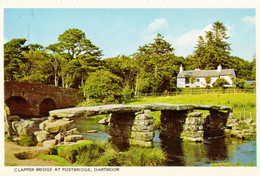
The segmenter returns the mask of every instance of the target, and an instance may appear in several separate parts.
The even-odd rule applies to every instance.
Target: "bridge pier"
[[[109,136],[110,134],[109,141],[110,141],[118,146],[123,145],[123,146],[136,145],[148,147],[152,147],[153,145],[154,131],[153,121],[153,117],[151,115],[147,114],[137,113],[138,114],[134,113],[130,112],[132,113],[112,113],[110,121]]]
[[[203,125],[204,131],[204,137],[215,137],[224,136],[224,132],[226,128],[227,118],[229,117],[229,113],[231,112],[223,112],[216,110],[211,109],[210,111],[210,115],[207,116]]]
[[[161,125],[160,138],[165,138],[165,137],[169,138],[178,139],[180,138],[183,131],[183,127],[185,123],[185,119],[187,118],[187,113],[188,115],[189,111],[176,111],[168,110],[164,110],[162,111],[161,112]]]

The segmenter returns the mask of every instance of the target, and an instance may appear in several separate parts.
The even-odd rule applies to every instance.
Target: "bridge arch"
[[[8,106],[10,110],[10,114],[13,115],[29,116],[30,114],[29,102],[24,98],[20,96],[13,96],[9,98],[5,101],[5,102],[7,106]]]
[[[45,98],[40,104],[39,106],[39,110],[40,116],[44,116],[49,115],[49,111],[55,109],[56,109],[57,106],[56,105],[55,101],[53,99],[49,98]]]

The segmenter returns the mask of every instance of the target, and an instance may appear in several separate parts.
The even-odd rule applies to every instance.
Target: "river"
[[[244,165],[247,163],[254,163],[256,166],[256,141],[242,140],[226,138],[205,139],[202,143],[185,142],[178,140],[174,140],[170,139],[166,140],[160,139],[159,136],[160,130],[155,130],[155,136],[153,140],[154,147],[158,147],[162,148],[164,152],[166,152],[168,159],[167,166],[209,166],[210,163],[221,162],[235,163],[239,162]],[[82,119],[80,118],[75,120],[76,126],[84,137],[84,139],[95,140],[108,140],[108,126],[104,125],[96,124],[101,119],[91,119],[93,118],[86,119]],[[98,130],[98,133],[85,133],[89,130]]]

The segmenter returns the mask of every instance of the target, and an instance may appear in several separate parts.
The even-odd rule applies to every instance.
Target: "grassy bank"
[[[161,97],[150,97],[142,98],[137,100],[133,100],[127,104],[138,104],[157,103],[161,103],[182,104],[194,104],[215,105],[222,105],[229,106],[233,107],[233,111],[235,114],[236,118],[240,118],[240,114],[242,113],[242,120],[244,117],[244,107],[245,109],[245,115],[246,119],[251,118],[251,114],[255,122],[256,118],[256,94],[248,93],[232,93],[228,94],[212,94],[190,95],[169,96]],[[160,114],[159,112],[154,112],[154,114],[152,114],[155,118],[155,123],[158,123]]]
[[[96,142],[85,140],[84,142],[72,145],[57,146],[50,148],[51,152],[51,155],[43,155],[38,157],[38,159],[48,160],[52,160],[58,162],[57,166],[162,166],[166,160],[166,157],[162,149],[154,148],[135,147],[133,146],[129,148],[129,150],[123,152],[118,150],[118,148],[110,143],[106,142],[102,143],[103,142]]]

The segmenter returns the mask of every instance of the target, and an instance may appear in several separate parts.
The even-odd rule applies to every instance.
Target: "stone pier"
[[[109,125],[110,126],[109,131],[109,136],[110,134],[109,140],[115,144],[118,145],[138,145],[142,146],[151,147],[153,146],[153,142],[152,142],[154,135],[153,117],[151,115],[147,114],[137,113],[137,115],[134,113],[112,113]]]

